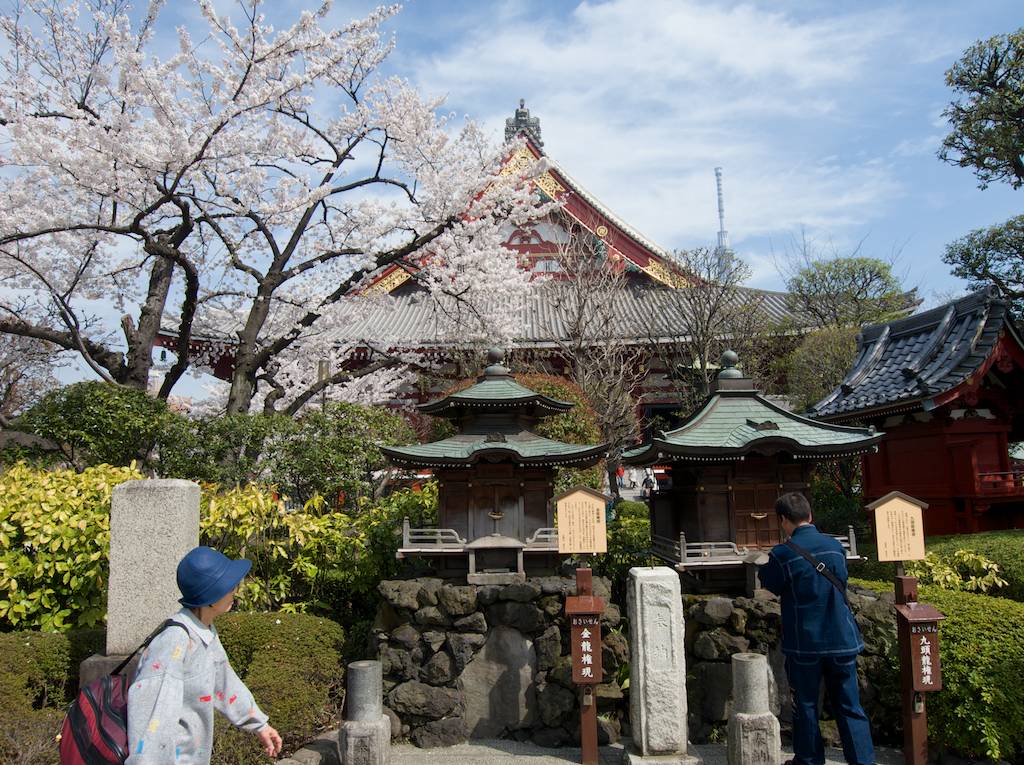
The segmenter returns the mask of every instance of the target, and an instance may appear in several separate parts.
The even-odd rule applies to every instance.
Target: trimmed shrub
[[[949,536],[933,537],[927,540],[927,550],[943,556],[950,556],[958,550],[967,550],[981,555],[999,565],[999,575],[1007,581],[1007,585],[998,592],[1000,596],[1024,602],[1024,530],[1018,529]]]
[[[218,631],[235,671],[245,681],[283,739],[285,751],[293,751],[337,719],[343,676],[341,649],[345,639],[342,628],[330,620],[299,614],[228,614],[217,620]],[[6,765],[59,765],[56,740],[67,704],[77,691],[78,662],[102,645],[103,633],[96,630],[80,633],[15,632],[0,634],[0,761]],[[217,714],[213,765],[245,765],[265,761],[254,735],[233,728]]]
[[[993,760],[1005,759],[1024,753],[1024,685],[1019,681],[1024,675],[1024,605],[1010,600],[972,593],[946,590],[933,586],[920,586],[920,601],[931,603],[947,616],[940,626],[940,651],[944,690],[929,696],[929,736],[932,743],[970,757],[987,757]],[[852,584],[868,587],[878,592],[892,592],[892,584],[851,579]],[[898,673],[898,660],[894,650],[889,658],[892,674]],[[898,699],[891,702],[898,709]]]
[[[67,463],[78,469],[103,464],[126,466],[136,460],[144,462],[168,422],[180,416],[169,412],[165,401],[151,397],[145,392],[117,385],[92,381],[72,384],[48,394],[16,421],[16,428],[50,440],[58,444]]]
[[[101,624],[104,617],[109,545],[109,512],[111,492],[115,486],[127,480],[144,478],[134,467],[95,466],[77,474],[71,470],[39,470],[18,463],[0,474],[0,495],[5,499],[0,505],[0,629],[40,628],[49,631],[63,631],[75,626],[88,627]]]
[[[650,531],[649,512],[646,503],[634,501],[621,501],[615,505],[615,518],[609,523],[607,528],[608,550],[605,554],[597,555],[592,567],[597,575],[608,578],[612,585],[612,597],[615,602],[625,603],[625,588],[629,569],[635,566],[657,565],[657,560],[648,552],[650,547]]]

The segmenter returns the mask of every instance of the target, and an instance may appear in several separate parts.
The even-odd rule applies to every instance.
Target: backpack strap
[[[160,625],[122,662],[109,674],[114,675],[119,675],[139,652],[144,649],[160,634],[166,629],[174,626],[179,627],[189,633],[186,626],[172,619],[167,619]]]
[[[789,539],[784,544],[790,548],[806,560],[816,572],[820,574],[828,580],[839,591],[848,607],[850,607],[845,584],[826,566],[824,562],[819,561],[813,554]]]

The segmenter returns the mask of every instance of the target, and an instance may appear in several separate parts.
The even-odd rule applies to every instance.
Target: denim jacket
[[[859,654],[865,647],[853,616],[842,595],[832,583],[813,568],[806,559],[782,543],[772,549],[767,563],[759,569],[759,578],[765,588],[781,597],[782,626],[783,632],[782,650],[784,654],[797,657],[842,656]],[[812,525],[803,525],[794,530],[791,540],[809,552],[845,584],[848,577],[845,552],[837,540],[820,532]]]

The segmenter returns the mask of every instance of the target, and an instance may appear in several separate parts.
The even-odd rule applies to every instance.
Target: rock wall
[[[686,619],[687,683],[690,739],[694,744],[722,740],[731,708],[732,673],[730,658],[733,653],[750,651],[766,654],[770,669],[770,710],[779,717],[785,731],[792,721],[784,657],[781,652],[781,613],[778,598],[760,589],[753,598],[698,595],[683,595]],[[893,595],[852,587],[849,592],[850,603],[865,641],[865,651],[858,659],[861,699],[879,741],[893,741],[896,736],[894,726],[899,717],[899,709],[886,705],[885,699],[898,698],[885,690],[898,684],[898,675],[893,669],[896,652]],[[822,730],[832,743],[839,743],[833,724],[825,723]]]
[[[579,722],[576,687],[571,682],[568,626],[563,612],[566,594],[575,594],[575,579],[551,576],[528,579],[525,583],[502,585],[456,585],[434,578],[383,581],[378,588],[383,599],[372,631],[383,668],[386,711],[391,718],[393,737],[407,737],[421,747],[446,746],[472,738],[512,737],[554,747],[578,741]],[[619,668],[629,662],[628,642],[622,629],[620,608],[611,602],[608,581],[594,577],[594,592],[608,603],[602,618],[604,684],[596,686],[601,743],[618,740],[627,714],[627,704],[616,678]]]

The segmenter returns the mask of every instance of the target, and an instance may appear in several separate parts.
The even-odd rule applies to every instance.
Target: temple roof
[[[771,454],[781,452],[800,458],[820,459],[850,456],[872,450],[884,435],[871,429],[825,424],[790,412],[763,398],[754,388],[750,379],[737,374],[735,353],[727,351],[722,357],[723,368],[712,394],[698,410],[679,428],[661,434],[649,443],[624,453],[623,460],[629,464],[650,464],[666,458],[704,462],[738,460],[751,453]]]
[[[512,434],[461,434],[431,443],[401,447],[381,447],[381,451],[396,464],[403,467],[427,467],[458,464],[468,464],[486,458],[508,458],[524,464],[551,466],[565,466],[586,467],[594,464],[604,457],[608,445],[574,445],[542,437],[528,431]]]
[[[1008,302],[1000,296],[996,287],[989,287],[930,310],[884,324],[866,326],[858,337],[858,351],[854,365],[838,387],[809,410],[816,417],[830,419],[846,419],[870,414],[931,408],[939,403],[937,399],[961,385],[987,365],[1001,338],[1005,337],[1020,347],[1024,347],[1019,333],[1010,316]]]
[[[574,406],[571,402],[560,401],[536,392],[518,383],[501,363],[505,352],[496,348],[488,352],[488,365],[477,383],[466,389],[449,395],[441,399],[422,404],[417,407],[423,413],[445,417],[460,417],[467,409],[488,410],[530,409],[531,413],[543,416],[567,411]]]

